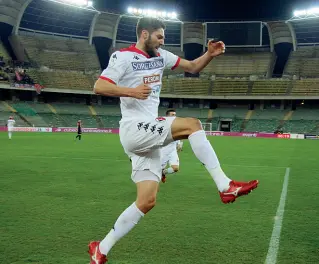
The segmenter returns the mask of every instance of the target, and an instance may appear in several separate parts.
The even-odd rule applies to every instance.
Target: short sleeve
[[[165,68],[169,68],[169,69],[173,70],[178,67],[178,66],[180,62],[180,57],[170,52],[165,50],[161,50],[160,53],[162,57],[163,55],[165,66]]]
[[[99,79],[103,79],[108,81],[114,84],[117,84],[122,76],[123,76],[126,70],[128,64],[125,58],[125,54],[123,52],[117,51],[111,55],[108,66],[102,73]]]

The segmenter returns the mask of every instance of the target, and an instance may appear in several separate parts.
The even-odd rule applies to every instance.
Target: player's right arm
[[[126,69],[129,64],[125,57],[122,53],[117,51],[111,55],[108,67],[103,71],[100,77],[96,82],[94,86],[94,93],[99,95],[119,97],[131,97],[139,99],[147,99],[151,92],[151,88],[143,83],[138,86],[134,88],[119,86],[117,85],[125,73]]]
[[[131,88],[119,86],[108,81],[109,80],[104,80],[100,78],[96,81],[94,88],[94,93],[100,95],[106,96],[123,97],[132,97],[138,99],[147,99],[151,91],[150,87],[144,84],[141,84],[135,88]]]

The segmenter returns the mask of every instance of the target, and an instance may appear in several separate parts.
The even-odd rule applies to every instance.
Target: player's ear
[[[146,30],[142,30],[142,37],[145,41],[146,40],[149,38],[149,32]]]

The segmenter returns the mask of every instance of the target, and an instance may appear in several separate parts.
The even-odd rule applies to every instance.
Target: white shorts
[[[148,170],[155,174],[160,180],[162,176],[161,159],[161,147],[171,143],[173,140],[171,132],[171,126],[175,118],[176,117],[159,117],[155,119],[136,118],[128,121],[120,121],[120,140],[124,149],[126,154],[130,157],[132,164],[132,180],[134,181],[135,172],[143,170]]]
[[[8,132],[10,132],[14,131],[14,128],[13,127],[9,127],[7,128]]]
[[[167,165],[172,166],[172,165],[179,166],[179,158],[177,152],[178,151],[174,151],[170,153],[162,153],[162,169],[166,168]]]

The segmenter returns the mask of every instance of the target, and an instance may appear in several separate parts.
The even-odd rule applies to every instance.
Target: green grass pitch
[[[195,264],[218,263],[253,264],[265,262],[281,192],[286,168],[291,168],[277,263],[319,263],[319,141],[303,140],[237,138],[228,137],[210,137],[224,170],[231,178],[239,180],[260,179],[260,186],[248,196],[239,198],[234,204],[225,205],[221,203],[216,187],[206,170],[194,156],[188,143],[184,143],[184,150],[180,153],[181,169],[179,173],[169,178],[166,184],[161,184],[156,207],[125,237],[114,247],[109,256],[110,264]],[[0,133],[1,158],[0,163],[0,249],[0,264],[20,264],[24,263],[41,264],[88,264],[87,243],[92,240],[102,239],[111,228],[119,214],[135,200],[135,187],[130,178],[131,165],[120,144],[118,135],[84,134],[81,142],[74,140],[75,134],[14,133],[11,142],[7,137],[7,133]]]

